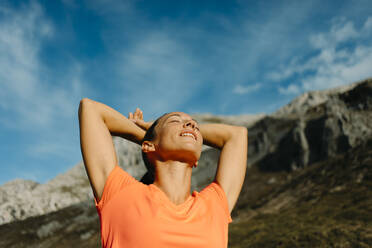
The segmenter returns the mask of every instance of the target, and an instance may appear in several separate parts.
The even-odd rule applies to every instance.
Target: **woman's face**
[[[156,137],[154,141],[156,152],[160,159],[167,160],[175,160],[192,163],[193,164],[197,162],[200,158],[203,141],[203,139],[199,129],[198,123],[187,114],[182,112],[172,112],[162,117],[156,128]]]

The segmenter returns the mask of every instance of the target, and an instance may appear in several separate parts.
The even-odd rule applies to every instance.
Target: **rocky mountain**
[[[372,134],[372,98],[372,81],[369,79],[351,86],[343,87],[323,92],[310,92],[303,95],[298,98],[272,115],[263,117],[249,129],[249,164],[253,164],[258,163],[261,169],[279,171],[284,170],[288,171],[298,169],[347,151],[351,148],[359,145],[365,142]],[[316,105],[314,99],[320,99]],[[303,108],[296,108],[297,104]]]
[[[297,98],[271,115],[246,115],[234,117],[206,115],[194,115],[199,122],[212,122],[227,123],[246,126],[249,130],[248,167],[246,177],[241,194],[232,214],[233,222],[230,226],[229,247],[236,247],[372,247],[371,205],[372,193],[371,177],[372,153],[372,78],[332,90],[308,92]],[[5,224],[0,226],[0,233],[7,239],[0,239],[0,247],[64,247],[79,244],[79,247],[99,247],[99,226],[97,213],[93,205],[91,189],[81,162],[69,171],[42,185],[31,181],[16,180],[0,186],[0,221]],[[120,138],[113,138],[120,165],[138,180],[146,173],[138,146]],[[193,170],[192,190],[199,190],[212,181],[217,168],[218,151],[204,146],[199,166]]]
[[[346,85],[345,85],[325,90],[310,91],[303,94],[297,97],[288,104],[280,108],[272,114],[275,116],[280,116],[292,114],[305,114],[308,109],[317,105],[323,104],[329,100],[329,98],[336,97],[340,94],[344,93],[350,90],[359,84],[363,84],[364,81],[356,82]]]

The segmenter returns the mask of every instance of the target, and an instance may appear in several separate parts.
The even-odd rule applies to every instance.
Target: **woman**
[[[153,123],[144,122],[142,112],[137,108],[134,114],[130,113],[128,118],[105,104],[86,98],[80,101],[79,112],[80,138],[82,155],[89,180],[94,193],[96,207],[100,218],[102,247],[124,247],[128,248],[169,247],[177,248],[181,247],[226,248],[228,243],[228,225],[232,220],[230,214],[238,198],[245,177],[247,153],[247,128],[222,124],[199,124],[184,112],[173,112],[164,114]],[[141,145],[144,159],[149,171],[140,183],[118,165],[116,155],[111,135],[119,136]],[[194,191],[190,194],[192,168],[198,164],[203,143],[221,150],[215,180],[200,192]]]

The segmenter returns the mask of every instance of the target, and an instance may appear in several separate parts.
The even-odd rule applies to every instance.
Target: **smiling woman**
[[[201,247],[226,248],[228,243],[228,224],[232,222],[231,212],[238,198],[245,177],[247,154],[247,128],[221,124],[199,124],[184,112],[173,112],[165,114],[152,123],[144,122],[142,111],[138,109],[128,118],[103,103],[85,98],[80,101],[79,114],[81,149],[85,166],[94,194],[96,207],[100,218],[102,247]],[[119,136],[141,145],[145,163],[152,176],[145,184],[145,178],[139,182],[128,173],[118,166],[111,135]],[[199,192],[195,191],[190,195],[192,168],[198,164],[203,143],[221,150],[217,172],[214,181]]]
[[[138,108],[134,114],[130,113],[129,115],[129,119],[137,123],[142,129],[146,130],[146,133],[141,143],[145,145],[147,141],[153,141],[155,138],[157,133],[155,129],[160,120],[165,119],[171,123],[181,122],[181,115],[178,113],[167,113],[158,118],[155,122],[151,123],[146,123],[143,121],[142,112]],[[142,155],[145,165],[147,169],[147,173],[142,177],[141,181],[145,184],[150,184],[154,182],[155,176],[155,168],[149,160],[146,152],[142,151]],[[180,134],[182,135],[180,136],[187,137],[191,136],[196,142],[197,138],[197,134],[191,130],[186,130]],[[194,127],[199,130],[198,126]],[[198,121],[192,120],[196,123]],[[197,163],[196,161],[195,165],[196,167]]]

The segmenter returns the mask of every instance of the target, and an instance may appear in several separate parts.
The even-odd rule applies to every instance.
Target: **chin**
[[[169,159],[187,162],[190,163],[194,163],[199,160],[202,151],[201,147],[195,144],[188,143],[188,144],[182,143],[184,144],[179,144],[175,146],[174,145],[172,146],[162,147],[161,152],[163,155],[163,157],[168,157]]]
[[[190,157],[192,157],[192,159],[197,161],[197,159],[198,161],[201,155],[201,149],[185,149],[184,152],[190,154]]]
[[[201,153],[201,151],[189,150],[183,150],[179,152],[182,153],[182,158],[180,158],[184,161],[188,161],[191,165],[192,164],[198,161],[200,157]]]

